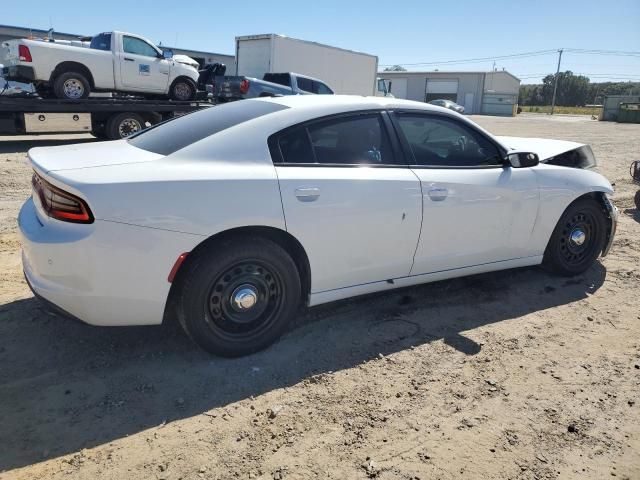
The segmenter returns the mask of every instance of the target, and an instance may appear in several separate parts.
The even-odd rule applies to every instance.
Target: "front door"
[[[312,294],[320,292],[407,276],[410,271],[420,231],[421,215],[421,194],[419,180],[409,168],[397,164],[389,135],[381,114],[370,113],[336,117],[287,130],[271,141],[270,145],[279,180],[287,230],[303,244],[309,258],[312,275]]]
[[[158,56],[158,51],[145,41],[140,38],[124,35],[122,50],[118,55],[120,64],[121,83],[127,89],[151,92],[166,92],[168,88],[168,84],[170,69],[170,65],[169,61]]]
[[[407,112],[394,115],[405,147],[412,160],[412,169],[421,180],[423,199],[423,223],[412,274],[430,273],[520,258],[535,255],[529,240],[537,217],[539,195],[535,174],[530,168],[512,168],[504,165],[503,156],[492,140],[466,122],[446,116]]]

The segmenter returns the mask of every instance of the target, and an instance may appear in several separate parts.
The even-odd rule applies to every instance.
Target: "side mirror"
[[[162,53],[163,58],[165,59],[169,59],[173,58],[173,51],[171,50],[163,50]]]
[[[539,158],[537,154],[532,152],[510,152],[507,154],[506,161],[514,168],[520,168],[533,167],[539,164]]]

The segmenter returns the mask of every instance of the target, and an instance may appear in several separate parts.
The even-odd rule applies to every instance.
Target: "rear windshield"
[[[108,51],[111,50],[111,33],[102,33],[92,38],[90,45],[90,49],[104,50]]]
[[[242,100],[222,105],[211,107],[183,116],[144,131],[132,137],[127,141],[132,145],[144,150],[163,155],[169,155],[187,146],[219,132],[250,120],[288,108],[280,104],[257,100]]]
[[[285,86],[291,86],[290,75],[287,73],[266,73],[263,78],[266,82],[267,81]]]

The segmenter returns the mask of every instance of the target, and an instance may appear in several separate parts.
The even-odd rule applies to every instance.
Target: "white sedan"
[[[390,98],[334,96],[294,96],[236,102],[203,110],[149,129],[126,140],[29,150],[33,170],[33,194],[20,211],[24,273],[35,294],[71,315],[93,325],[131,325],[158,324],[175,313],[193,341],[214,354],[236,356],[261,350],[276,340],[303,304],[310,306],[354,296],[465,275],[540,264],[561,275],[579,275],[609,250],[616,229],[617,211],[607,197],[613,191],[609,181],[591,169],[596,163],[589,146],[554,140],[495,137],[461,115],[439,107]]]

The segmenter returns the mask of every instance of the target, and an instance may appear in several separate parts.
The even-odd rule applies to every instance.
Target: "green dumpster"
[[[618,117],[617,121],[620,123],[640,123],[640,103],[624,103],[620,103],[618,113]]]

